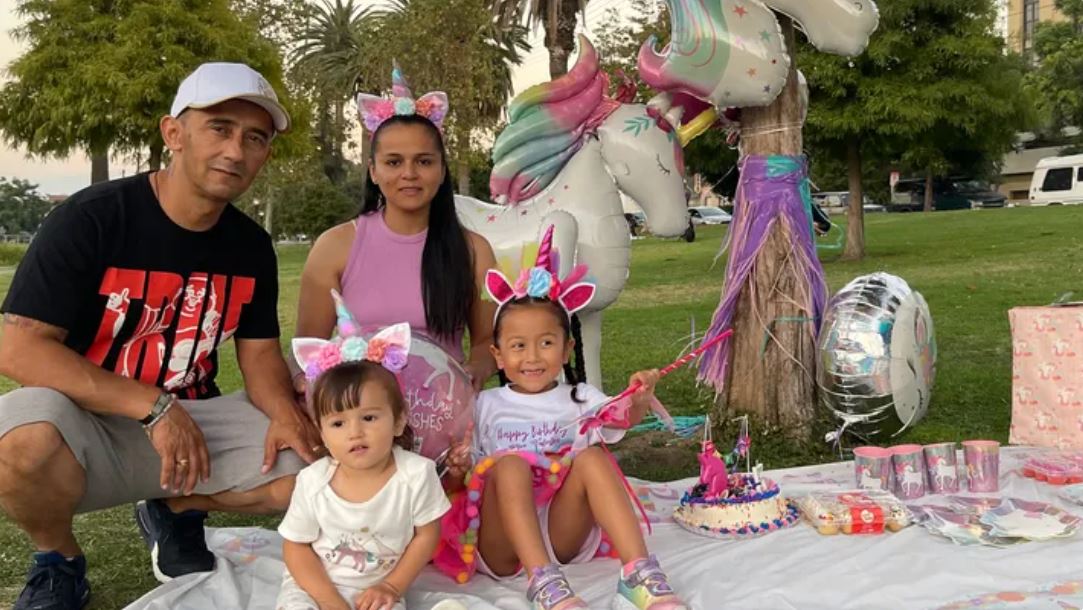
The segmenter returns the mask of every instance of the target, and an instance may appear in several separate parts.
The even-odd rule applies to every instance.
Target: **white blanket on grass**
[[[658,556],[674,587],[697,610],[736,608],[759,610],[922,609],[953,610],[957,608],[1052,610],[1083,607],[1083,534],[1055,541],[1023,544],[1008,548],[960,547],[915,525],[898,533],[875,536],[822,536],[805,523],[755,539],[717,540],[688,533],[668,518],[683,491],[695,481],[688,479],[669,483],[631,482],[653,523],[654,533],[646,539],[649,549]],[[283,571],[280,537],[274,531],[257,528],[208,529],[208,545],[219,556],[215,572],[181,577],[152,591],[129,606],[129,610],[272,610]],[[406,596],[410,610],[427,610],[442,599],[455,598],[473,610],[530,610],[524,598],[525,578],[503,583],[479,575],[462,587],[428,566]],[[812,491],[840,489],[854,485],[851,461],[768,472],[790,498]],[[1007,447],[1002,453],[1001,494],[1050,502],[1068,511],[1083,515],[1083,508],[1057,498],[1057,488],[1022,477],[1017,471],[1029,449]],[[594,608],[608,608],[615,591],[618,561],[597,560],[565,570],[574,589]],[[928,496],[916,503],[943,503],[943,497]]]

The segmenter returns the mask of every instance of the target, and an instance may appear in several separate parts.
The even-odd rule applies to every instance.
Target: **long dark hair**
[[[395,437],[394,443],[409,451],[414,450],[414,433],[408,422],[408,408],[396,378],[391,372],[378,363],[366,360],[341,363],[326,371],[318,377],[313,386],[311,396],[311,402],[317,428],[323,418],[334,413],[341,413],[361,406],[364,386],[372,382],[382,387],[390,398],[392,414],[396,421],[407,421],[403,433]]]
[[[453,339],[456,333],[467,325],[477,292],[473,256],[467,241],[466,234],[457,217],[451,176],[447,166],[447,153],[442,135],[432,122],[420,115],[396,115],[381,124],[373,136],[373,160],[382,134],[391,125],[417,125],[422,127],[435,139],[446,175],[430,205],[428,230],[422,256],[421,274],[423,299],[428,330],[441,338]],[[366,172],[366,183],[361,214],[371,214],[382,210],[386,203],[378,187],[372,180],[371,173]]]
[[[576,391],[577,384],[586,381],[581,336],[581,328],[578,316],[573,315],[570,320],[562,306],[548,298],[541,298],[525,296],[511,299],[501,307],[494,322],[493,333],[493,344],[498,346],[502,320],[509,311],[531,307],[544,307],[550,310],[560,324],[566,339],[570,337],[574,340],[573,358],[563,366],[566,382],[572,386],[571,395],[573,401],[581,404],[585,401],[579,398]],[[499,370],[499,378],[501,385],[507,385],[509,381],[503,370]]]

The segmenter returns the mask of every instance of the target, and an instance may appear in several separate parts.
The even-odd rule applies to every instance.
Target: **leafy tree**
[[[37,191],[38,186],[22,179],[8,179],[0,176],[0,233],[11,234],[22,232],[32,233],[36,231],[43,219],[52,206],[51,202]]]
[[[359,80],[365,81],[365,75],[360,76],[356,70],[355,58],[367,55],[366,41],[371,40],[375,25],[371,8],[363,8],[352,0],[325,0],[319,4],[311,6],[305,15],[304,26],[296,33],[295,46],[291,54],[291,75],[306,91],[316,106],[316,137],[324,172],[333,183],[342,184],[347,171],[343,148],[352,121],[347,118],[345,110],[348,100],[355,91]]]
[[[856,58],[843,58],[816,52],[807,45],[802,47],[799,63],[810,85],[810,105],[806,129],[807,147],[815,158],[846,159],[850,201],[847,245],[843,257],[856,260],[864,255],[863,200],[866,163],[882,168],[890,159],[898,162],[903,168],[933,177],[959,171],[979,176],[989,174],[1014,142],[1016,132],[1026,127],[1028,100],[1021,92],[1023,68],[1020,58],[1005,55],[1003,41],[993,33],[994,7],[989,0],[942,0],[932,3],[921,0],[880,0],[881,24],[865,53]],[[926,188],[926,210],[931,210],[932,188]]]
[[[208,0],[194,3],[183,0],[19,0],[15,10],[24,23],[13,32],[28,49],[7,67],[12,79],[0,88],[0,131],[9,143],[25,146],[32,155],[62,157],[84,150],[93,157],[92,182],[108,179],[108,151],[145,154],[152,169],[161,163],[162,145],[158,129],[159,118],[168,113],[178,84],[191,70],[204,61],[242,61],[263,73],[282,92],[280,59],[274,46],[260,35],[251,23],[240,18],[227,0]]]
[[[1055,23],[1051,22],[1038,24],[1035,37],[1034,56],[1038,67],[1027,75],[1027,86],[1034,96],[1043,120],[1048,128],[1055,131],[1068,126],[1083,127],[1083,0],[1056,0],[1056,7],[1068,17],[1068,22]]]
[[[327,229],[356,215],[360,205],[360,188],[348,190],[351,174],[355,177],[360,176],[360,172],[352,168],[341,184],[335,184],[324,173],[320,157],[313,151],[306,155],[279,161],[266,167],[250,190],[237,205],[240,209],[259,222],[277,239],[302,238],[313,239]]]
[[[380,67],[380,88],[387,90],[392,59],[396,59],[402,67],[416,97],[432,90],[445,90],[450,100],[450,112],[445,121],[445,134],[450,155],[459,179],[459,192],[469,194],[471,166],[477,165],[475,153],[485,147],[485,135],[490,134],[498,123],[502,109],[511,91],[510,64],[518,63],[527,47],[525,27],[515,24],[503,26],[491,15],[482,0],[395,0],[391,10],[384,15],[376,37],[379,43],[370,55],[355,58],[367,65]]]

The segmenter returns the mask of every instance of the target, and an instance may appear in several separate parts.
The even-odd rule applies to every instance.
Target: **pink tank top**
[[[428,331],[422,294],[421,265],[427,230],[414,235],[395,234],[385,223],[381,212],[359,216],[355,221],[356,233],[340,283],[342,296],[347,306],[361,325],[382,327],[401,322],[408,322],[413,332],[426,335],[461,363],[464,359],[461,328],[452,340],[438,338]]]

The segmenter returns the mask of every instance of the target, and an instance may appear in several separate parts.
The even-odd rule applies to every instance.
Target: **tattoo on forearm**
[[[11,326],[27,330],[33,331],[39,334],[62,340],[66,337],[66,330],[34,319],[14,314],[6,313],[3,316],[3,321],[5,326]]]

